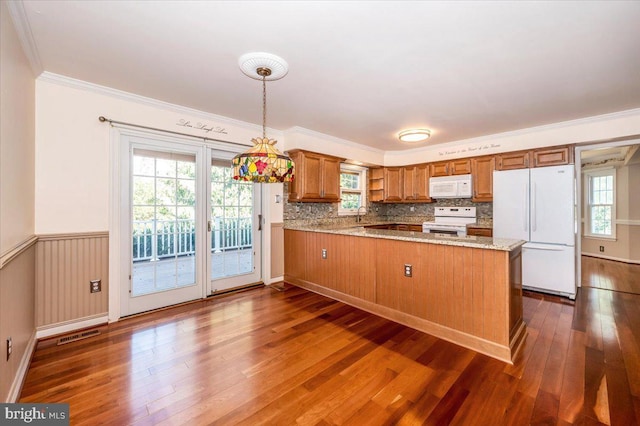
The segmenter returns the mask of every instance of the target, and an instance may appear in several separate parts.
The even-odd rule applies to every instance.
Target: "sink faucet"
[[[356,222],[359,223],[361,222],[360,209],[365,208],[365,215],[366,213],[366,207],[361,205],[358,209],[357,212]]]

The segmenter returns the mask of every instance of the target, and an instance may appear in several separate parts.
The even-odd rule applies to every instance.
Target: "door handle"
[[[212,231],[212,221],[210,220],[208,221],[207,222],[207,231],[210,232]]]
[[[258,214],[258,231],[261,231],[262,229],[262,214]]]

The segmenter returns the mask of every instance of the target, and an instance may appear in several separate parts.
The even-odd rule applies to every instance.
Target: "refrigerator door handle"
[[[523,211],[522,215],[523,221],[523,229],[524,231],[528,231],[529,214],[528,203],[529,198],[528,189],[528,183],[524,183],[523,188],[523,198],[522,196],[523,204]]]
[[[566,250],[566,249],[571,246],[559,245],[544,245],[532,243],[528,243],[524,245],[523,244],[523,249],[539,250],[548,251],[562,251]]]
[[[534,181],[532,188],[531,203],[531,223],[532,231],[536,231],[537,229],[537,224],[536,203],[536,185]]]

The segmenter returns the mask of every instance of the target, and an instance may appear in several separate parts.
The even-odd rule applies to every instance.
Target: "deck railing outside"
[[[133,221],[133,232],[132,245],[133,261],[154,260],[170,257],[187,255],[195,253],[195,221],[188,219],[179,219],[175,220],[161,220]],[[236,218],[223,218],[217,217],[212,220],[211,242],[210,246],[211,252],[220,252],[252,247],[252,217]]]

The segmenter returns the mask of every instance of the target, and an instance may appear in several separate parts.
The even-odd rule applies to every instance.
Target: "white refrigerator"
[[[574,167],[570,165],[493,172],[493,237],[518,239],[527,241],[522,248],[522,280],[523,288],[566,296],[573,299],[576,292],[575,242],[576,236],[575,211],[575,190]]]

